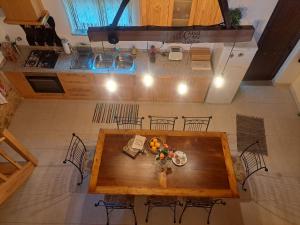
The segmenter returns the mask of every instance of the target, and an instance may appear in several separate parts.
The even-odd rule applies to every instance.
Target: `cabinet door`
[[[64,89],[66,97],[70,98],[87,99],[92,99],[96,98],[96,95],[94,87],[94,79],[93,74],[88,74],[68,73],[59,73],[58,76]]]
[[[58,73],[59,80],[63,83],[83,84],[83,83],[87,84],[88,83],[92,83],[93,81],[93,74],[87,74],[69,73],[60,73],[59,75]]]
[[[154,99],[154,93],[153,86],[155,87],[156,83],[157,82],[155,82],[152,87],[145,87],[145,86],[142,80],[143,76],[137,75],[135,81],[134,95],[134,99],[138,101],[153,101]]]
[[[219,24],[223,22],[223,19],[218,0],[193,0],[193,1],[190,18],[189,23],[190,27],[192,25],[201,25],[205,26]]]
[[[5,72],[5,74],[8,79],[14,86],[22,96],[23,97],[27,98],[36,97],[36,94],[31,87],[29,83],[26,79],[23,73],[19,72]]]
[[[11,1],[5,0],[0,0],[1,6],[2,7],[4,12],[5,12],[6,20],[11,21],[17,21],[24,22],[29,21],[33,22],[34,21],[38,21],[43,14],[44,8],[42,3],[41,0],[27,0],[17,1],[9,0]]]
[[[133,91],[134,93],[134,80],[135,76],[133,75],[114,75],[116,76],[110,75],[95,75],[95,83],[94,85],[97,96],[98,99],[105,100],[133,100],[134,98]],[[106,88],[106,83],[108,79],[112,79],[116,82],[118,86],[117,90],[113,93],[110,93]]]
[[[141,0],[141,21],[142,25],[165,26],[171,26],[172,22],[174,0]]]
[[[153,89],[154,100],[164,102],[203,102],[205,98],[207,91],[211,81],[211,76],[203,76],[205,77],[197,76],[162,76],[158,77],[156,81],[157,83]],[[184,95],[178,95],[177,88],[180,82],[185,82],[188,87],[188,92]]]

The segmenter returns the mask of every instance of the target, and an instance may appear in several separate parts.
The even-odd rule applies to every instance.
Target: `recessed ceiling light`
[[[146,74],[145,76],[144,74],[143,80],[143,84],[147,87],[149,87],[153,85],[154,81],[153,76],[149,75],[151,74]]]
[[[187,93],[188,89],[188,88],[187,84],[182,82],[183,83],[179,83],[177,88],[177,92],[181,95],[185,95]]]
[[[110,93],[111,91],[111,93],[116,91],[118,87],[117,83],[113,80],[111,79],[109,80],[107,80],[106,84],[106,88]]]
[[[224,86],[225,81],[223,76],[222,75],[219,75],[215,76],[215,77],[213,81],[214,84],[216,88],[220,88]]]

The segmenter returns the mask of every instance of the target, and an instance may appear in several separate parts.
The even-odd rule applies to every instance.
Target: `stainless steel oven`
[[[37,93],[65,93],[65,92],[56,73],[48,73],[30,72],[26,72],[24,73],[26,78],[33,90]]]

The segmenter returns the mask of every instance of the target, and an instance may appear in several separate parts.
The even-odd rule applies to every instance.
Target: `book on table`
[[[130,139],[127,145],[123,147],[123,152],[127,154],[129,156],[135,159],[139,152],[143,150],[145,142],[146,142],[146,137],[140,136],[141,135],[136,135],[134,138]]]

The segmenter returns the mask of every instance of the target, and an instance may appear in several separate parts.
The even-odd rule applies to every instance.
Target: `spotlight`
[[[154,81],[153,76],[149,75],[151,74],[146,74],[145,76],[144,74],[143,80],[143,84],[147,87],[151,87],[153,85]]]
[[[222,75],[219,75],[215,76],[215,77],[213,81],[214,84],[216,88],[220,88],[223,87],[223,86],[225,82],[224,77]]]
[[[106,89],[110,92],[112,93],[116,91],[118,87],[118,86],[116,82],[113,80],[111,79],[107,81],[106,84]]]
[[[179,83],[177,88],[177,92],[181,95],[185,95],[188,91],[188,87],[186,83]]]

